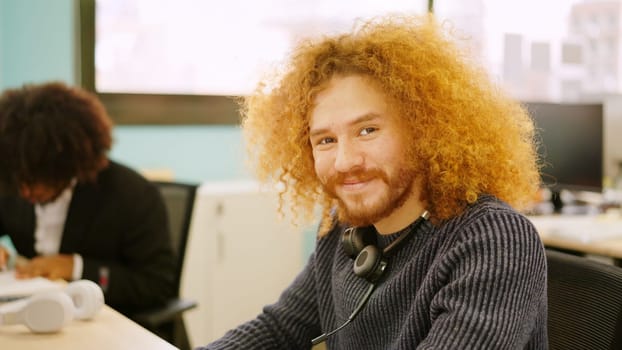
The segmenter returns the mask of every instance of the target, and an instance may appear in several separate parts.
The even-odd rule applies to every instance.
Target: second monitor
[[[544,166],[541,170],[543,184],[553,192],[553,203],[556,211],[560,211],[563,204],[559,198],[560,190],[602,192],[603,170],[603,104],[566,104],[544,103],[524,103],[535,122],[539,143],[538,151],[544,162]]]

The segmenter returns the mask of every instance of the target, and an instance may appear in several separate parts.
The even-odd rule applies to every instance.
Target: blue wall
[[[177,180],[198,182],[202,180],[228,180],[234,178],[244,178],[249,177],[243,164],[243,158],[244,150],[239,128],[235,126],[126,126],[116,127],[114,135],[115,144],[111,157],[115,159],[143,169],[156,169],[171,168]]]
[[[25,83],[58,80],[74,85],[77,80],[76,74],[77,68],[74,5],[74,0],[0,0],[0,89],[19,86]],[[176,179],[195,182],[207,180],[224,180],[250,177],[244,170],[241,132],[237,126],[189,126],[169,127],[147,126],[116,126],[114,132],[114,144],[111,157],[138,169],[168,169],[173,173]]]
[[[25,82],[32,82],[50,80],[60,80],[68,82],[74,82],[74,37],[73,0],[0,0],[0,88],[19,86]]]

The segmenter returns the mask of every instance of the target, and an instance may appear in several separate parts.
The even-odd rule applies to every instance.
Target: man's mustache
[[[368,181],[375,178],[379,178],[386,183],[388,183],[388,178],[386,174],[381,170],[377,168],[369,169],[347,172],[339,172],[329,177],[324,185],[324,189],[332,196],[336,198],[337,197],[336,190],[337,186],[342,185],[353,180],[363,182]]]

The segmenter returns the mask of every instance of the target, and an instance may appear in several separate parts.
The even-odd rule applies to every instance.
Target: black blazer
[[[79,253],[84,259],[83,278],[100,283],[100,271],[108,269],[108,283],[104,296],[107,304],[125,314],[164,304],[167,299],[175,295],[174,284],[174,264],[165,206],[157,188],[133,170],[111,161],[108,167],[100,172],[95,183],[78,183],[74,189],[62,237],[59,254]],[[30,258],[35,257],[34,242],[35,220],[34,206],[20,197],[0,197],[0,236],[8,233],[20,255]]]

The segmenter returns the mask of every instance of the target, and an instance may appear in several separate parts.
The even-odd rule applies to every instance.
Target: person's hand
[[[9,258],[9,253],[1,244],[0,246],[0,270],[3,270],[7,268],[7,266]]]
[[[53,255],[51,256],[38,256],[25,263],[16,265],[16,278],[30,278],[39,276],[54,280],[55,279],[60,279],[71,280],[73,271],[73,255]]]

